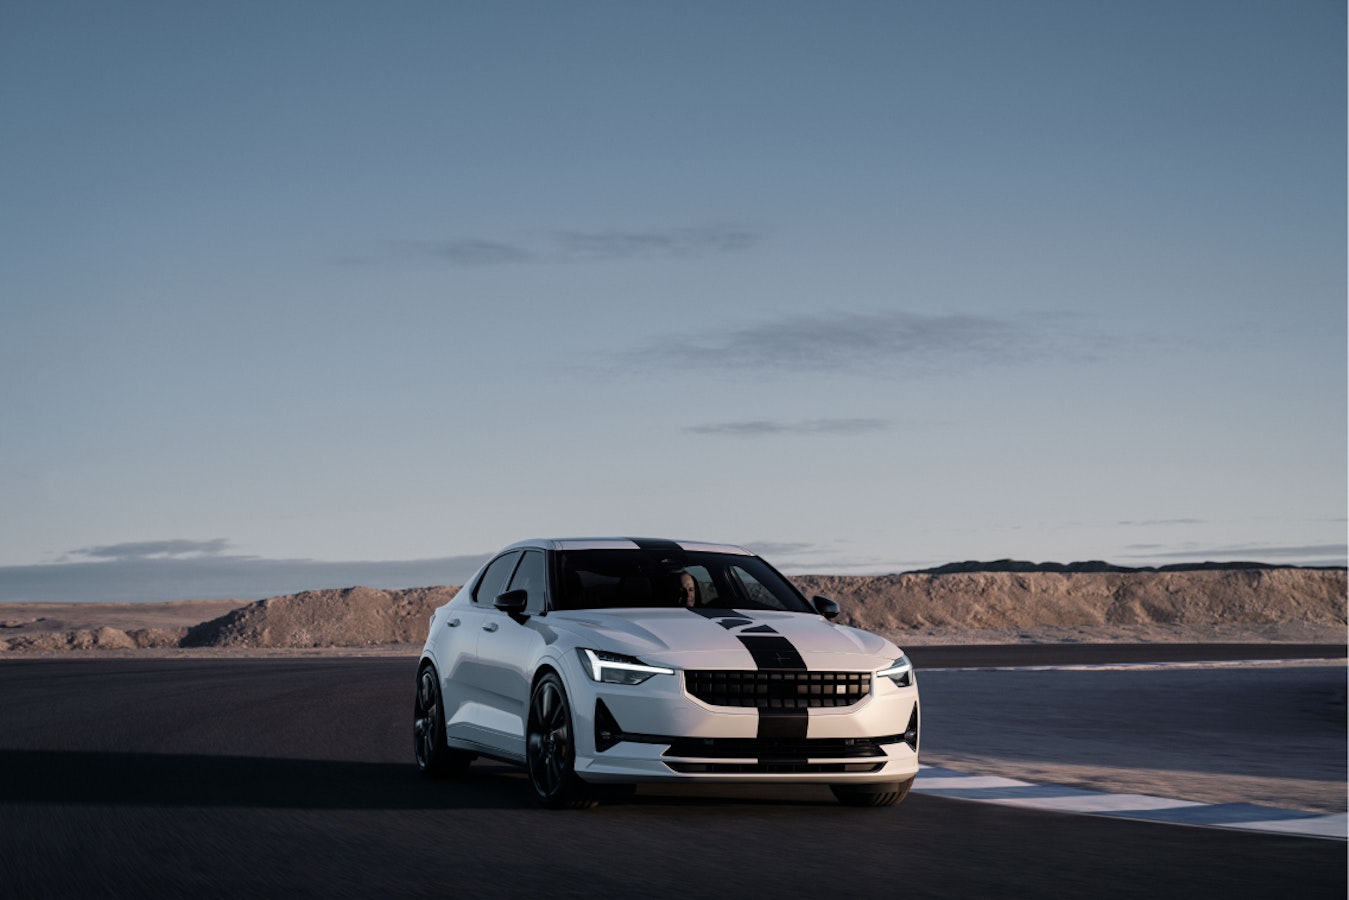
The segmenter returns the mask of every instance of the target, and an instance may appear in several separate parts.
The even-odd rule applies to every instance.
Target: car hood
[[[681,668],[713,668],[746,669],[775,667],[765,648],[796,652],[809,670],[864,670],[886,665],[900,654],[893,643],[872,633],[834,624],[814,614],[755,610],[609,609],[550,612],[547,618],[553,628],[569,632],[576,645],[636,655],[646,661]]]

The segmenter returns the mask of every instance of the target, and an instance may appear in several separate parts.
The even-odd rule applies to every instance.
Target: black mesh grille
[[[851,706],[870,694],[871,673],[756,670],[686,670],[685,675],[686,688],[691,695],[706,703],[716,706],[794,709]]]

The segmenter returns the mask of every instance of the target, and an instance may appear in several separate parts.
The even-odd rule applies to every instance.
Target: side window
[[[494,603],[496,597],[505,590],[505,584],[520,555],[520,551],[514,551],[502,555],[490,563],[474,590],[473,599],[475,604],[490,606]]]
[[[546,580],[545,557],[541,551],[527,550],[524,554],[509,584],[509,590],[523,589],[528,592],[527,612],[536,613],[546,609]]]

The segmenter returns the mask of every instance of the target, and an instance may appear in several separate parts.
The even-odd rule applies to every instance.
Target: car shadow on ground
[[[0,804],[342,810],[532,809],[537,808],[524,771],[516,766],[479,760],[464,778],[428,779],[411,764],[214,755],[0,749]],[[630,809],[682,807],[692,810],[734,806],[752,807],[837,805],[824,785],[644,785],[635,790],[598,788],[602,805]]]
[[[527,784],[512,767],[475,766],[471,779],[427,779],[410,764],[231,756],[25,750],[0,750],[0,803],[28,803],[58,805],[83,805],[305,809],[387,809],[528,808],[535,805]]]

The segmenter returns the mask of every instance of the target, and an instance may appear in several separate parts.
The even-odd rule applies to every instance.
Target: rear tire
[[[838,784],[829,786],[838,802],[844,805],[856,807],[885,807],[892,806],[900,802],[906,797],[913,782],[913,777],[905,781],[874,784]]]
[[[433,666],[427,665],[419,672],[414,709],[414,752],[419,771],[430,777],[441,777],[461,775],[466,772],[476,754],[448,747],[446,743],[444,709],[437,675]]]

